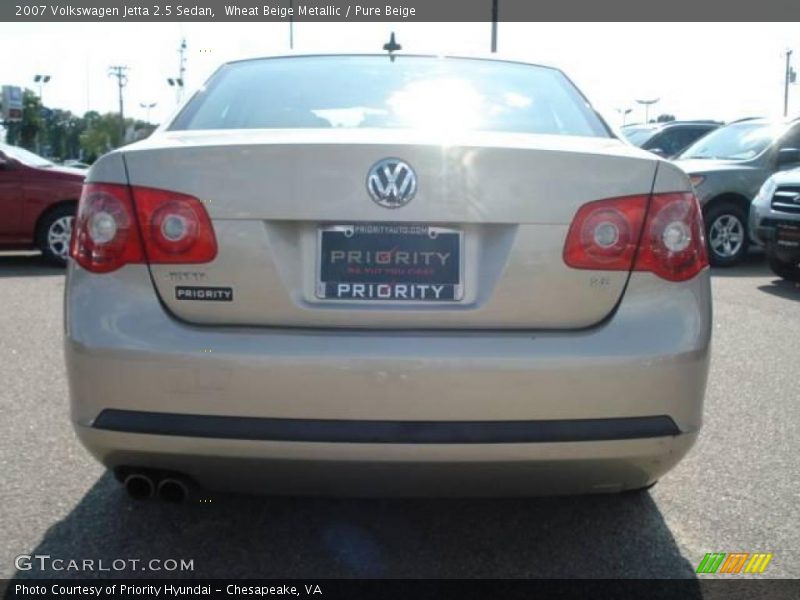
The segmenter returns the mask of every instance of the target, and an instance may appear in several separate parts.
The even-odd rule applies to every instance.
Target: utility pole
[[[109,76],[117,78],[119,101],[120,127],[120,144],[124,144],[125,138],[125,124],[124,117],[123,94],[123,88],[128,82],[127,72],[129,68],[126,66],[118,65],[118,66],[109,66]]]
[[[788,117],[789,93],[789,85],[795,81],[796,74],[791,66],[791,57],[793,53],[793,50],[787,48],[786,53],[785,80],[784,91],[784,117]]]
[[[492,0],[492,19],[491,42],[491,53],[497,53],[497,37],[498,15],[499,9],[498,5],[500,0]]]

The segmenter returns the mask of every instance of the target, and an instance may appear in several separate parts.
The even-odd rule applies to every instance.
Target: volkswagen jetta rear
[[[149,139],[106,155],[91,169],[80,201],[66,295],[66,354],[75,427],[81,440],[98,459],[119,473],[178,474],[213,489],[239,488],[274,493],[401,494],[515,494],[616,491],[647,487],[681,459],[699,432],[709,353],[711,303],[700,213],[686,176],[672,165],[617,139],[566,77],[556,69],[499,61],[409,56],[313,56],[243,61],[224,65],[176,116]]]

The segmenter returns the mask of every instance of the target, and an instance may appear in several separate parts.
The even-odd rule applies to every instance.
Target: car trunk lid
[[[203,265],[150,265],[155,287],[167,308],[180,318],[196,324],[325,327],[574,329],[594,325],[611,313],[623,294],[628,275],[625,271],[579,270],[566,266],[562,257],[565,237],[577,209],[588,201],[651,193],[658,160],[615,139],[525,134],[465,133],[447,138],[413,131],[333,129],[174,132],[161,134],[124,152],[130,185],[165,189],[199,198],[212,219],[218,245],[216,260]],[[358,297],[342,300],[320,297],[322,231],[343,231],[365,225],[385,227],[421,227],[423,232],[453,232],[460,288],[452,299],[428,301]],[[400,209],[388,209],[373,201],[366,186],[369,168],[387,156],[402,159],[417,173],[416,196]],[[223,298],[201,292],[181,292],[179,288],[222,289]],[[371,237],[361,251],[380,250],[380,239]]]

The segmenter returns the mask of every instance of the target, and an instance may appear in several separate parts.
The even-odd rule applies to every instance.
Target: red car
[[[47,260],[63,266],[66,262],[77,201],[80,197],[85,171],[59,166],[33,153],[18,147],[0,144],[0,249],[24,249],[39,248]]]

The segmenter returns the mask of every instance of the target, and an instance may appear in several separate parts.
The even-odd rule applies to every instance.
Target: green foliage
[[[30,90],[24,90],[23,95],[23,117],[21,122],[10,123],[6,124],[6,143],[17,145],[56,159],[81,158],[85,162],[93,162],[100,156],[126,143],[147,137],[154,128],[152,124],[125,118],[126,134],[124,141],[121,134],[119,115],[115,113],[101,114],[95,111],[90,111],[81,116],[75,115],[69,111],[55,108],[43,108],[36,94]]]
[[[23,92],[23,114],[21,122],[8,123],[6,137],[8,144],[17,145],[30,149],[34,149],[35,145],[36,135],[42,127],[41,106],[39,99],[33,91],[26,89]]]

